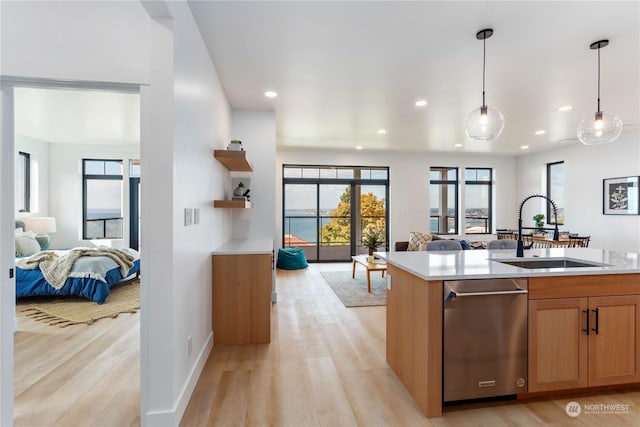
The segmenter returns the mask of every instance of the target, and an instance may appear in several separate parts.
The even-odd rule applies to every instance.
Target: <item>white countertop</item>
[[[376,256],[425,280],[446,280],[492,278],[537,277],[544,276],[620,274],[640,273],[639,254],[619,251],[609,251],[591,248],[552,248],[525,250],[524,258],[516,258],[514,250],[490,250],[436,251],[394,252],[376,252]],[[517,260],[553,258],[559,257],[567,258],[577,261],[581,260],[604,264],[604,266],[590,267],[528,269],[497,262],[496,260]]]
[[[271,254],[274,246],[272,239],[231,239],[216,249],[211,253],[214,255],[232,255],[255,254]]]

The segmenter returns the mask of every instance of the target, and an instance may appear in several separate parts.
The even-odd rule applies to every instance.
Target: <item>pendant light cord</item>
[[[486,57],[486,38],[487,37],[483,38],[483,79],[482,98],[483,96],[482,105],[484,106],[486,105],[485,100],[485,77]]]
[[[598,65],[597,84],[597,112],[600,112],[600,62],[600,47],[599,45],[597,50],[598,54]]]

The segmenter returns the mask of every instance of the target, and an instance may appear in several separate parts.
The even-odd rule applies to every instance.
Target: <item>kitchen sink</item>
[[[607,264],[581,260],[577,260],[568,258],[526,258],[528,259],[508,260],[501,260],[493,259],[493,261],[518,267],[522,268],[531,269],[565,268],[599,267],[607,266]]]

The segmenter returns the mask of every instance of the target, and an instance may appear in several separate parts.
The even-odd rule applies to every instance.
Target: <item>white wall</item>
[[[515,159],[511,157],[433,153],[399,153],[354,151],[327,152],[303,150],[278,150],[276,171],[278,187],[276,205],[278,219],[276,241],[278,247],[282,246],[282,164],[289,164],[371,166],[388,166],[390,185],[389,197],[390,237],[391,249],[395,242],[408,240],[410,231],[427,231],[429,222],[429,168],[433,166],[450,166],[459,168],[460,180],[464,180],[463,171],[464,167],[486,167],[493,168],[495,172],[495,181],[494,220],[495,226],[502,228],[513,227],[516,222],[516,179]],[[491,235],[472,235],[466,238],[473,240],[491,240]],[[460,191],[461,197],[464,197],[464,191]]]
[[[35,1],[31,2],[1,1],[2,14],[0,48],[2,55],[0,74],[7,76],[32,77],[67,80],[84,80],[129,83],[144,83],[148,81],[148,17],[138,1],[115,2],[103,1],[74,2],[70,1]]]
[[[518,204],[527,194],[538,193],[546,194],[546,163],[565,161],[565,225],[560,229],[591,236],[590,247],[623,251],[640,252],[640,216],[602,215],[603,195],[603,178],[609,178],[640,175],[640,138],[637,131],[632,133],[623,133],[618,140],[610,144],[595,146],[585,146],[579,143],[574,143],[555,150],[518,157]],[[535,210],[544,212],[542,203],[534,200],[528,201],[523,213],[523,218],[530,220]]]
[[[276,221],[276,134],[275,113],[271,111],[255,111],[233,110],[232,115],[231,138],[241,140],[254,171],[250,175],[250,190],[252,208],[244,210],[236,209],[233,213],[233,238],[242,239],[275,239]],[[230,198],[232,189],[228,185],[226,198]]]
[[[30,154],[30,172],[31,188],[30,213],[16,213],[16,218],[20,219],[32,216],[49,216],[49,143],[30,138],[16,133],[15,138],[15,157],[16,159],[19,151],[25,152]]]
[[[15,267],[15,259],[14,230],[13,220],[15,216],[14,205],[14,176],[15,154],[13,140],[13,88],[0,85],[0,214],[0,271],[6,272]],[[15,303],[15,279],[4,274],[0,275],[0,426],[11,426],[13,422],[13,403],[14,399],[13,386],[13,371],[14,365],[13,350]]]
[[[213,200],[224,197],[224,186],[228,171],[213,158],[213,149],[224,149],[229,139],[230,109],[216,73],[187,4],[182,2],[172,2],[161,8],[150,7],[149,12],[158,20],[151,25],[151,86],[142,90],[142,186],[143,208],[142,247],[155,249],[145,260],[144,268],[151,268],[148,283],[151,288],[143,289],[143,296],[151,302],[146,312],[142,312],[142,333],[150,342],[141,355],[143,397],[148,395],[141,403],[147,425],[177,425],[182,415],[212,345],[211,320],[211,251],[231,237],[231,211],[213,208]],[[201,224],[192,226],[183,226],[184,208],[199,208]],[[193,340],[191,356],[187,355],[187,341],[190,336]]]

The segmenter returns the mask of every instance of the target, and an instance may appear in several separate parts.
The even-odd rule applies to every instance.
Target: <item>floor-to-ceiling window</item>
[[[298,247],[303,249],[308,261],[340,261],[349,260],[351,255],[367,252],[362,243],[363,231],[368,232],[374,231],[386,237],[384,242],[388,242],[388,207],[389,173],[387,167],[370,167],[366,166],[348,167],[293,165],[283,165],[283,247]]]
[[[465,174],[465,205],[464,230],[465,234],[490,234],[492,231],[492,191],[493,184],[492,173],[492,169],[488,168],[466,168],[464,172]]]
[[[458,168],[454,167],[430,167],[430,211],[429,232],[436,234],[458,234]]]
[[[121,239],[123,235],[123,207],[122,196],[123,164],[122,160],[100,159],[83,159],[83,239]]]

